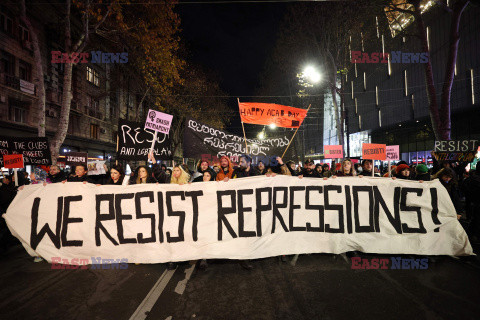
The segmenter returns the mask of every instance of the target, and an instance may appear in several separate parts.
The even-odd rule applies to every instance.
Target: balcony
[[[0,83],[7,86],[12,88],[32,95],[36,95],[36,86],[32,83],[28,81],[23,80],[17,77],[4,73],[0,73]]]

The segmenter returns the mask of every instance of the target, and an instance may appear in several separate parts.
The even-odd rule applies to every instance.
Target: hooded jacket
[[[222,181],[225,177],[229,177],[227,178],[231,179],[234,171],[233,166],[233,165],[228,157],[224,156],[222,156],[220,160],[220,163],[223,158],[227,159],[228,163],[227,171],[225,173],[224,168],[220,167],[220,171],[218,173],[216,177],[216,181]]]

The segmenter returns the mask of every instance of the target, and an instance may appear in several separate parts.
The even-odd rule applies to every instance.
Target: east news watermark
[[[417,52],[417,53],[397,51],[392,51],[391,54],[387,52],[377,52],[369,53],[358,51],[351,51],[351,63],[357,64],[362,63],[388,63],[389,58],[390,56],[390,63],[400,63],[404,64],[413,63],[428,63],[429,59],[429,55],[428,52]]]
[[[114,53],[104,52],[100,51],[82,52],[63,53],[60,51],[51,51],[52,58],[51,63],[109,63],[128,63],[128,52]]]
[[[107,259],[99,257],[91,257],[91,259],[81,259],[75,258],[71,259],[67,259],[59,257],[52,257],[51,269],[58,270],[84,269],[92,269],[102,269],[106,270],[111,269],[117,269],[119,270],[124,269],[128,269],[128,259],[124,258],[120,259]]]
[[[417,259],[413,258],[393,257],[389,258],[370,258],[352,257],[351,260],[352,264],[350,269],[391,269],[414,270],[423,270],[428,269],[428,258],[421,258]]]

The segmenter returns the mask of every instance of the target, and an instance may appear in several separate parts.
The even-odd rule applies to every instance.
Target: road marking
[[[186,275],[184,280],[179,281],[175,289],[175,292],[178,294],[183,295],[184,292],[186,288],[187,283],[191,276],[194,270],[196,264],[194,263],[193,263],[190,268],[186,269],[185,272]]]
[[[142,302],[130,318],[130,320],[143,320],[147,318],[148,314],[151,310],[160,296],[163,291],[172,277],[176,269],[172,270],[165,270]]]

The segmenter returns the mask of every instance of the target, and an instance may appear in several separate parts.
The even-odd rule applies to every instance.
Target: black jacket
[[[96,183],[86,174],[81,177],[73,176],[69,176],[67,179],[68,182],[81,182]]]
[[[249,171],[246,171],[246,170],[239,167],[235,169],[232,175],[232,179],[249,177],[254,176],[256,176],[255,170],[251,166]]]
[[[7,209],[10,204],[13,200],[16,194],[16,188],[14,182],[10,182],[9,184],[2,184],[0,187],[0,213],[4,213]]]
[[[59,183],[65,180],[66,180],[66,178],[64,172],[61,171],[55,175],[48,174],[47,177],[47,178],[50,182],[51,183]]]
[[[317,171],[315,170],[313,170],[309,173],[307,169],[303,168],[299,175],[302,175],[303,177],[320,178],[320,177]]]

